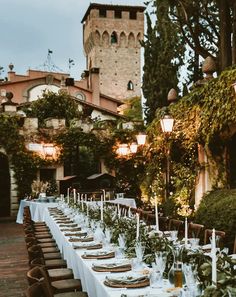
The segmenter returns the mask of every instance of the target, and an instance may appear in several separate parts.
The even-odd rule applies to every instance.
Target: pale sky
[[[86,66],[82,43],[82,26],[81,21],[90,3],[114,4],[127,5],[140,5],[144,6],[142,0],[95,0],[91,1],[87,0],[0,0],[0,67],[4,67],[4,72],[2,72],[1,77],[7,76],[9,63],[14,63],[14,71],[18,74],[26,74],[28,69],[36,69],[46,61],[49,49],[53,51],[51,57],[53,64],[64,71],[68,72],[68,60],[73,59],[75,64],[70,71],[72,77],[79,79],[82,72]]]

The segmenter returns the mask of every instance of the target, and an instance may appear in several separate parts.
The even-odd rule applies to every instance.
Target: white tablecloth
[[[146,296],[165,297],[171,296],[171,294],[165,292],[161,289],[152,288],[148,287],[138,289],[112,288],[105,286],[103,283],[105,279],[106,275],[123,275],[126,273],[116,273],[116,274],[96,272],[92,270],[92,264],[97,262],[101,264],[108,261],[113,261],[113,259],[109,259],[105,260],[84,259],[80,256],[82,256],[86,250],[84,249],[74,249],[71,242],[68,241],[68,237],[65,236],[63,232],[61,232],[58,225],[49,214],[47,210],[45,220],[49,227],[65,260],[67,261],[67,267],[72,268],[75,278],[80,278],[82,283],[83,290],[87,292],[89,297],[120,297],[122,293],[127,294],[128,297],[134,297],[147,294]]]
[[[45,209],[47,209],[49,207],[55,207],[59,204],[57,203],[48,203],[29,201],[25,200],[21,200],[17,216],[16,222],[20,224],[24,223],[23,222],[23,214],[24,208],[25,206],[29,206],[30,208],[32,220],[36,222],[39,221],[44,221],[45,219]]]
[[[136,204],[135,199],[131,198],[118,198],[114,200],[109,201],[116,204],[120,204],[128,206],[134,208],[136,208]]]

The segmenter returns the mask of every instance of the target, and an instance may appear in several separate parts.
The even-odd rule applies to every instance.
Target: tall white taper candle
[[[185,217],[185,233],[184,240],[185,246],[187,246],[188,240],[188,224],[187,217]]]
[[[74,204],[76,204],[76,189],[74,187],[73,192]]]
[[[140,225],[140,220],[139,213],[136,213],[136,239],[138,242],[139,238],[139,233],[140,229],[139,231]]]
[[[159,231],[159,221],[158,212],[158,208],[157,197],[155,197],[155,215],[156,227],[156,231]]]
[[[216,247],[216,242],[215,229],[213,229],[212,234],[211,250],[212,264],[212,285],[216,286],[217,282],[217,264]]]
[[[81,194],[81,203],[82,211],[84,211],[84,199],[83,201],[84,197],[83,199],[83,194]]]
[[[101,215],[101,221],[103,222],[104,215],[103,212],[104,211],[103,208],[103,195],[101,195],[101,205],[100,209]]]

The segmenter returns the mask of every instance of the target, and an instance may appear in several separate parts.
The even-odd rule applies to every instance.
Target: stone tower
[[[144,13],[145,7],[141,6],[133,6],[105,4],[91,3],[86,12],[82,20],[83,26],[83,42],[87,65],[87,70],[97,69],[99,76],[100,93],[122,100],[136,96],[141,96],[141,49],[140,42],[143,38],[144,32]]]

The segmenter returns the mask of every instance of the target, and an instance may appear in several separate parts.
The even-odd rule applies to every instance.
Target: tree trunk
[[[218,0],[219,5],[220,25],[220,38],[219,55],[220,59],[219,60],[219,64],[220,71],[224,70],[228,66],[232,65],[232,56],[231,37],[231,33],[232,31],[230,11],[230,5],[228,0]]]

